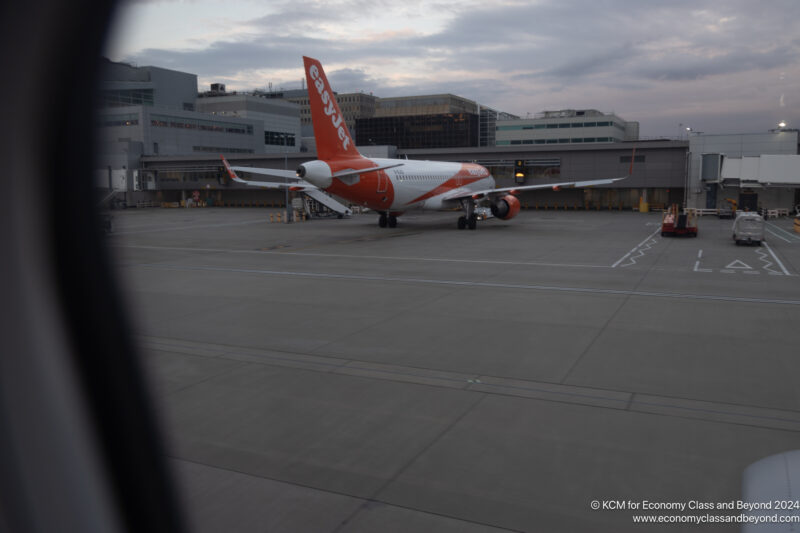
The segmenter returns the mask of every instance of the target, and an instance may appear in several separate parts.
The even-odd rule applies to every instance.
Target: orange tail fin
[[[361,157],[351,136],[327,78],[319,61],[303,56],[308,86],[308,92],[314,132],[317,148],[317,157],[321,160],[328,160]]]

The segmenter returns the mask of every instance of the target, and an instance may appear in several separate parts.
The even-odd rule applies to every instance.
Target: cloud
[[[702,109],[745,115],[769,100],[771,108],[779,108],[780,95],[799,94],[800,80],[786,74],[800,71],[800,5],[796,0],[775,0],[765,5],[742,0],[674,1],[656,4],[637,0],[518,1],[508,0],[483,7],[440,0],[436,3],[414,0],[399,4],[385,0],[341,0],[334,3],[290,1],[274,4],[237,23],[239,30],[229,36],[178,48],[150,47],[131,54],[127,60],[196,73],[202,79],[234,80],[232,88],[247,89],[273,82],[291,88],[300,87],[303,54],[321,59],[337,92],[362,91],[384,96],[453,93],[521,116],[557,105],[617,110],[625,119],[642,121],[642,131],[647,131],[649,117],[690,112],[694,101]],[[786,96],[784,112],[797,113]]]

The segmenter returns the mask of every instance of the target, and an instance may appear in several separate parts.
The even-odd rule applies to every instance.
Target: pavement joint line
[[[333,359],[341,362],[327,364],[323,362],[306,361],[285,356],[276,356],[267,355],[255,361],[239,361],[243,363],[268,364],[270,360],[334,367],[333,374],[337,370],[355,369],[370,372],[380,379],[379,375],[416,377],[425,380],[458,383],[464,383],[464,390],[481,394],[496,394],[529,400],[548,401],[599,408],[621,410],[643,414],[670,415],[665,413],[655,413],[639,407],[647,407],[672,410],[679,412],[725,416],[755,421],[768,421],[798,425],[797,429],[780,428],[789,431],[800,431],[800,413],[779,409],[717,402],[687,398],[663,397],[664,401],[642,401],[634,398],[643,394],[634,391],[609,390],[583,387],[579,385],[530,381],[530,386],[485,382],[486,379],[525,381],[520,379],[481,375],[469,379],[441,376],[449,372],[432,369],[420,369],[438,373],[441,375],[428,375],[380,367],[389,365],[382,363],[374,363],[374,368],[347,365],[363,365],[364,361]],[[799,415],[797,419],[735,411],[736,407],[747,409],[792,413]],[[521,394],[522,391],[560,396],[565,400],[558,400],[538,397],[534,398]],[[553,386],[598,391],[598,393],[551,390]],[[674,401],[682,401],[708,405],[720,405],[716,408],[678,405]],[[618,407],[588,403],[578,400],[590,400],[601,403],[605,402],[625,404]],[[743,422],[714,420],[713,418],[703,417],[699,419],[723,423],[743,424]],[[399,381],[426,386],[438,386],[416,381]],[[602,393],[627,395],[627,398],[613,398]],[[750,423],[745,425],[757,427],[772,427],[767,425]],[[238,365],[225,372],[231,372],[243,366]],[[661,398],[657,395],[644,394],[645,397]],[[235,350],[227,350],[226,355],[238,352]],[[197,384],[193,383],[174,394]],[[218,377],[221,373],[208,378],[209,380]],[[487,387],[496,391],[480,390]],[[250,355],[239,351],[239,355]],[[345,375],[354,375],[344,372],[340,372]]]
[[[482,382],[470,384],[469,390],[477,390],[478,387],[492,387],[502,389],[526,391],[572,397],[623,403],[629,403],[631,398],[612,398],[595,394],[551,390],[538,387],[527,387],[515,385],[510,385]],[[566,386],[575,388],[579,387],[569,385],[557,384],[560,386]],[[631,395],[633,393],[621,392],[621,394]]]
[[[631,408],[634,402],[635,397],[637,396],[637,392],[631,392],[631,393],[628,399],[628,402],[625,408],[626,411],[631,411],[632,409]]]
[[[254,363],[258,362],[250,359],[244,360],[231,358],[231,356],[257,357],[261,360],[284,361],[289,361],[295,363],[300,363],[325,367],[330,367],[334,369],[343,367],[347,365],[350,361],[337,358],[328,358],[339,363],[329,363],[322,361],[315,361],[295,359],[290,356],[268,355],[261,356],[236,350],[228,350],[211,357],[228,359],[245,363]],[[141,344],[148,346],[153,346],[164,351],[168,351],[164,348],[171,348],[179,353],[187,355],[197,355],[193,353],[187,353],[187,350],[193,350],[195,347],[182,347],[178,345],[153,343],[152,341],[147,341]],[[314,356],[317,357],[325,357],[323,356]]]
[[[372,496],[368,498],[359,506],[354,511],[349,517],[344,520],[334,529],[332,533],[337,533],[361,512],[363,511],[370,502],[376,501],[380,494],[396,481],[415,463],[455,427],[469,414],[486,398],[486,394],[480,394],[476,400],[470,403],[468,407],[458,416],[449,423],[439,434],[435,436],[412,457],[404,464],[399,467],[395,473],[373,492]]]
[[[679,293],[672,293],[618,289],[611,289],[584,287],[571,287],[546,285],[486,282],[476,281],[444,280],[417,278],[385,277],[381,276],[325,273],[315,272],[282,271],[204,266],[190,266],[148,263],[139,263],[134,266],[163,270],[184,271],[208,271],[295,277],[326,279],[335,279],[355,281],[369,281],[411,283],[484,288],[530,290],[598,294],[678,299],[721,301],[746,303],[792,305],[800,305],[800,300],[790,300],[722,295]]]
[[[361,501],[365,504],[376,503],[390,507],[412,511],[423,514],[450,519],[454,521],[479,525],[489,527],[499,532],[518,533],[525,533],[524,531],[484,522],[467,519],[457,516],[440,513],[420,508],[397,504],[390,501],[378,499],[370,499],[354,494],[333,490],[295,481],[288,480],[222,466],[177,456],[168,453],[164,456],[173,461],[186,463],[216,470],[235,474],[251,478],[269,481],[277,483],[350,498]]]
[[[127,231],[123,230],[114,232],[114,235],[127,235],[147,233],[160,233],[173,231],[228,227],[263,223],[262,219],[257,221],[252,221],[236,222],[215,224],[180,226],[161,226],[154,229]]]
[[[273,250],[245,250],[209,248],[174,247],[137,245],[112,245],[119,248],[145,249],[216,253],[228,253],[270,255],[281,257],[299,256],[304,257],[314,257],[358,259],[384,260],[394,262],[401,261],[432,262],[478,264],[524,266],[565,267],[576,268],[611,268],[606,265],[575,264],[538,262],[467,259],[434,258],[426,257],[392,256],[337,254],[299,252],[284,252]]]
[[[636,406],[639,405],[650,407],[655,407],[681,410],[691,412],[706,413],[719,415],[740,417],[747,418],[751,418],[757,420],[768,420],[795,424],[799,426],[796,431],[800,431],[800,419],[793,419],[736,412],[705,408],[684,406],[665,403],[648,402],[638,401],[633,404],[633,411],[637,411]],[[714,403],[701,400],[692,400],[705,403]],[[778,408],[773,410],[779,411]]]

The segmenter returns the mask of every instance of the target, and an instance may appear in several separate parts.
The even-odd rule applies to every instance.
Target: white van
[[[765,222],[762,216],[754,212],[748,212],[738,211],[733,226],[733,239],[737,245],[747,243],[755,243],[759,245],[764,241],[765,229]]]

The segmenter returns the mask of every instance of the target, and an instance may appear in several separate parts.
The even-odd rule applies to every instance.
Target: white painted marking
[[[791,243],[792,241],[789,240],[779,234],[774,232],[772,229],[768,228],[767,227],[767,232],[776,237],[784,241],[785,242]]]
[[[793,241],[800,241],[800,235],[784,229],[772,223],[766,222],[767,226],[779,232],[789,239]]]
[[[611,266],[611,268],[615,268],[623,261],[627,258],[638,249],[653,238],[656,234],[660,232],[660,228],[659,228],[641,242]],[[636,257],[641,257],[643,253]],[[630,265],[635,263],[634,260]],[[627,266],[629,264],[625,263],[627,264],[623,266]]]
[[[713,272],[713,270],[711,269],[700,268],[700,258],[701,260],[703,254],[703,250],[701,248],[698,252],[698,259],[695,263],[693,271],[698,272]]]
[[[789,276],[791,275],[789,272],[780,260],[766,242],[763,242],[763,245],[768,251],[772,256],[785,275]]]
[[[129,266],[159,270],[186,271],[200,271],[238,273],[306,278],[346,280],[346,281],[389,282],[427,284],[498,289],[532,290],[577,293],[604,294],[611,295],[679,299],[722,301],[745,303],[763,303],[800,306],[800,300],[786,300],[766,298],[739,297],[735,296],[682,293],[670,293],[615,289],[537,285],[471,281],[390,277],[363,275],[341,274],[312,272],[278,271],[255,269],[234,268],[203,266],[192,266],[161,264],[144,264],[129,265]]]
[[[738,260],[735,260],[725,267],[727,269],[745,269],[752,270],[752,267],[751,267],[742,261],[737,259]]]
[[[775,264],[768,259],[768,254],[760,248],[755,248],[755,254],[759,256],[759,260],[766,264],[761,267],[771,274],[780,275],[784,275],[780,272],[775,271],[769,268]]]
[[[700,261],[698,260],[696,262],[693,270],[696,272],[713,272],[713,270],[712,269],[700,268],[699,269]]]
[[[208,248],[137,245],[130,245],[112,244],[112,246],[119,248],[160,250],[216,253],[233,254],[231,253],[244,254],[287,256],[361,259],[385,260],[394,262],[403,261],[441,262],[450,263],[485,264],[520,266],[537,266],[583,268],[611,268],[606,265],[572,264],[558,263],[509,261],[460,259],[395,256],[360,255],[348,254],[333,254],[302,252],[296,252],[272,250],[252,250]]]
[[[733,274],[736,272],[733,270],[721,269],[720,272],[722,273],[729,274]]]

